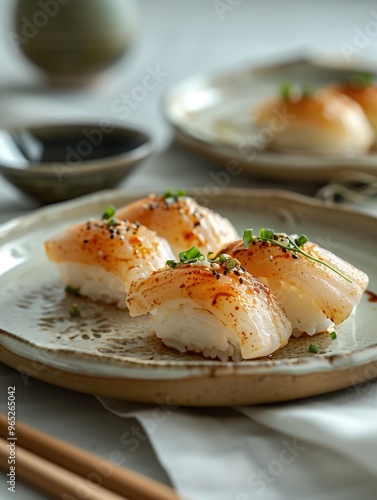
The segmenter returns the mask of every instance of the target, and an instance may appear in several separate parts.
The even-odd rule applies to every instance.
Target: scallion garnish
[[[291,97],[292,87],[292,83],[288,81],[285,81],[280,84],[280,94],[283,100],[289,100]]]
[[[308,238],[306,235],[303,234],[295,238],[295,243],[300,247],[301,247],[310,240]]]
[[[170,267],[174,269],[175,268],[177,267],[178,263],[174,260],[167,260],[165,265]]]
[[[200,251],[198,247],[194,246],[188,250],[180,252],[178,261],[174,260],[167,260],[165,265],[174,269],[179,266],[185,264],[194,264],[198,262],[202,262],[207,261],[211,264],[224,264],[227,271],[234,269],[240,263],[234,259],[230,256],[226,254],[221,254],[216,257],[215,253],[209,251],[206,258]]]
[[[102,219],[108,220],[112,218],[115,214],[116,213],[116,209],[113,205],[109,205],[105,210],[102,216]]]
[[[253,235],[253,230],[251,229],[245,229],[243,235],[243,240],[245,248],[248,249],[254,238]]]
[[[315,345],[311,345],[313,344],[309,345],[309,352],[316,353],[320,352],[319,351],[319,347]]]
[[[69,285],[65,287],[65,291],[75,296],[80,296],[80,290],[79,288],[75,288]]]
[[[118,220],[117,219],[113,217],[114,218],[109,219],[107,223],[110,227],[114,226],[118,224]]]
[[[262,239],[273,239],[274,235],[274,230],[269,228],[261,228],[259,232],[259,237]]]
[[[169,189],[170,190],[166,190],[163,196],[165,197],[163,198],[169,198],[174,197],[174,193],[173,190]]]
[[[179,258],[182,263],[186,263],[197,259],[202,255],[198,247],[195,246],[187,250],[179,253]]]
[[[70,316],[72,317],[76,317],[80,316],[81,313],[76,304],[73,304],[69,312]]]
[[[283,81],[280,85],[280,95],[282,99],[287,101],[292,100],[296,98],[299,99],[300,97],[304,99],[310,98],[315,92],[315,88],[312,85],[304,83],[301,88],[297,85],[293,85],[290,81]]]
[[[330,334],[331,339],[335,340],[337,337],[337,333],[334,331],[333,330]]]
[[[359,74],[353,75],[351,78],[351,84],[356,87],[365,87],[374,83],[377,76],[371,73],[361,73]]]
[[[179,198],[183,198],[186,197],[186,194],[184,190],[180,190],[174,191],[170,189],[166,191],[163,196],[165,200],[166,203],[170,205],[171,204],[177,201],[178,201]]]
[[[245,229],[243,236],[243,242],[246,249],[248,249],[253,241],[265,241],[278,246],[295,254],[299,253],[309,259],[328,268],[351,284],[351,280],[331,265],[305,252],[302,248],[308,240],[307,236],[303,234],[299,236],[295,235],[291,236],[283,233],[276,233],[274,230],[270,229],[261,228],[259,232],[259,236],[253,236],[252,229]]]
[[[229,269],[234,269],[232,268],[236,267],[236,263],[234,259],[228,259],[225,264],[226,268]]]

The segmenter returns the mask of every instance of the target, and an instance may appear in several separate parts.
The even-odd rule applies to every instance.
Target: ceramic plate
[[[356,312],[338,330],[338,338],[334,342],[327,334],[291,340],[287,346],[267,358],[237,363],[209,360],[194,354],[180,354],[166,347],[154,336],[149,317],[130,318],[128,314],[113,307],[66,295],[55,266],[47,261],[43,249],[43,242],[70,224],[96,216],[110,203],[120,206],[138,197],[122,192],[110,191],[42,209],[0,227],[0,360],[24,373],[60,386],[105,396],[147,402],[160,401],[191,406],[247,404],[288,400],[333,391],[377,376],[377,303],[371,301],[372,295],[365,294]],[[303,233],[368,273],[371,291],[377,292],[377,269],[375,265],[377,218],[333,205],[326,206],[315,200],[281,191],[225,190],[208,200],[205,194],[196,193],[198,201],[229,217],[241,233],[246,226],[258,229],[263,226],[294,233]],[[80,318],[71,318],[68,311],[75,301],[82,312]],[[314,342],[320,347],[320,354],[309,353],[308,345]]]
[[[268,143],[271,138],[269,130],[261,133],[254,127],[252,120],[253,109],[259,104],[275,96],[282,81],[290,81],[299,85],[310,83],[316,88],[348,78],[365,67],[342,68],[338,62],[315,59],[303,59],[280,64],[257,68],[233,70],[223,74],[195,76],[174,86],[169,93],[165,102],[165,113],[167,118],[174,127],[178,138],[187,146],[208,157],[216,159],[219,167],[224,168],[228,160],[237,161],[242,167],[244,172],[267,178],[316,182],[329,181],[340,171],[355,170],[377,173],[377,152],[344,156],[294,152],[282,152],[268,150]]]

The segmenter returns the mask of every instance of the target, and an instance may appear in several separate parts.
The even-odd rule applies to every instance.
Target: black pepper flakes
[[[298,259],[298,256],[296,254],[292,253],[292,258],[294,259]]]

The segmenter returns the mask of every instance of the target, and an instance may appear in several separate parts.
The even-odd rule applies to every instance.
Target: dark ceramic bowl
[[[152,152],[152,145],[150,136],[139,130],[115,126],[87,123],[70,125],[64,124],[38,126],[12,130],[0,129],[0,172],[6,179],[20,190],[44,203],[62,201],[100,190],[114,187],[142,160]]]

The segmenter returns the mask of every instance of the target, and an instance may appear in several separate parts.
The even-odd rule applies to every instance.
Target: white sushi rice
[[[154,321],[154,328],[157,336],[169,347],[176,349],[181,352],[192,351],[200,353],[209,358],[218,358],[223,361],[227,361],[230,358],[235,361],[239,361],[243,359],[240,349],[239,341],[234,332],[231,328],[226,328],[224,324],[218,316],[203,308],[195,307],[190,299],[176,299],[168,302],[166,305],[160,306],[151,311]]]
[[[107,303],[116,303],[117,307],[122,309],[126,308],[126,299],[127,295],[124,283],[118,277],[99,266],[83,264],[74,262],[65,262],[58,265],[62,281],[64,284],[80,290],[80,294],[89,298],[95,301],[99,301]]]
[[[313,335],[320,332],[331,331],[334,329],[334,323],[324,314],[322,310],[312,297],[303,294],[295,287],[285,282],[275,279],[261,278],[261,281],[265,283],[271,290],[284,309],[292,325],[292,336],[298,337],[305,332],[309,335]]]

